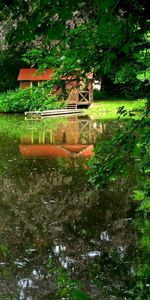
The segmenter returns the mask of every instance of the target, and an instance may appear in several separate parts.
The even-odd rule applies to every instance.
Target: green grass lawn
[[[145,100],[126,101],[110,101],[104,100],[106,101],[99,101],[93,102],[86,112],[85,110],[86,114],[87,114],[94,118],[100,117],[104,119],[108,119],[115,118],[118,116],[117,113],[118,108],[124,105],[125,109],[130,110],[140,111],[144,108],[145,102]]]

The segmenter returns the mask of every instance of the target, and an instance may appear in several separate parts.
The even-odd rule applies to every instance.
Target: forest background
[[[139,264],[135,275],[137,282],[134,293],[134,299],[148,299],[150,264],[149,258],[150,248],[148,233],[150,229],[149,215],[150,211],[150,196],[149,167],[150,163],[149,152],[149,102],[150,60],[150,51],[149,47],[150,37],[150,19],[149,2],[145,0],[127,0],[123,1],[115,0],[95,0],[83,1],[79,0],[65,1],[32,0],[24,1],[14,0],[16,1],[1,1],[0,8],[1,35],[0,64],[1,71],[0,76],[0,106],[2,111],[23,111],[24,109],[37,108],[37,99],[42,99],[40,88],[34,91],[27,106],[28,91],[23,94],[17,89],[18,85],[16,79],[20,68],[27,67],[38,67],[41,71],[47,68],[58,68],[57,83],[61,76],[70,74],[77,69],[81,71],[79,76],[84,76],[85,72],[93,71],[95,79],[101,81],[102,87],[99,97],[106,98],[115,96],[128,99],[135,99],[144,98],[146,102],[145,108],[138,117],[132,112],[128,112],[123,106],[119,111],[120,115],[128,117],[125,128],[118,131],[112,140],[102,142],[97,145],[92,159],[89,164],[90,183],[96,188],[107,188],[109,184],[122,177],[125,181],[128,176],[128,159],[132,157],[132,164],[138,164],[138,180],[132,190],[132,197],[141,203],[137,212],[138,219],[137,224],[141,236]],[[52,99],[53,106],[57,103],[56,99]]]
[[[135,0],[122,2],[114,0],[95,1],[50,1],[46,0],[42,1],[38,0],[32,1],[14,1],[1,1],[0,10],[1,33],[0,40],[1,45],[0,50],[0,92],[3,93],[18,88],[17,76],[20,68],[27,67],[36,67],[42,70],[48,68],[58,68],[57,84],[61,75],[68,75],[77,69],[84,72],[82,76],[91,69],[94,73],[94,79],[101,81],[101,89],[100,93],[95,93],[95,98],[103,99],[115,97],[127,99],[132,99],[145,98],[149,91],[150,70],[149,33],[149,9],[148,1]],[[10,103],[13,94],[9,92],[8,99],[4,101],[4,96],[1,101],[2,110],[7,111],[17,110],[17,105],[13,108]],[[26,102],[28,96],[20,94],[18,97],[13,95],[14,101]],[[33,102],[32,109],[36,105],[37,99],[41,98],[40,91],[33,93]],[[18,105],[18,112],[22,109],[27,109],[28,107],[23,108]],[[5,101],[9,103],[4,104]]]

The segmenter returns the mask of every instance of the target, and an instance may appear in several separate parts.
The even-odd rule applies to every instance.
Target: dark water
[[[0,252],[0,299],[19,299],[23,300],[50,299],[86,299],[85,296],[67,296],[72,288],[84,291],[91,296],[91,299],[132,299],[132,291],[134,284],[134,263],[137,252],[137,234],[134,228],[132,220],[134,216],[136,205],[131,199],[129,189],[121,184],[106,191],[96,191],[89,185],[87,175],[87,162],[91,155],[97,139],[110,138],[119,126],[123,126],[118,120],[110,121],[92,120],[85,116],[54,119],[32,120],[24,120],[24,117],[16,116],[0,116]]]

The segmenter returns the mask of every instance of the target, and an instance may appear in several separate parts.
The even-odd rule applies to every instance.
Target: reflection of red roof
[[[54,75],[54,70],[50,69],[47,69],[41,73],[37,70],[39,69],[33,68],[28,68],[24,69],[20,69],[19,75],[18,76],[18,80],[21,81],[41,81],[39,80],[43,81],[52,80]]]
[[[71,152],[78,153],[82,150],[86,148],[88,146],[86,145],[71,145],[65,144],[64,143],[63,148]]]
[[[85,156],[91,157],[93,153],[93,145],[21,145],[19,146],[21,154],[26,157],[50,157],[48,156],[57,157],[69,157],[73,156],[77,157],[82,156],[84,157]]]
[[[89,145],[89,146],[85,148],[87,149],[82,150],[79,154],[78,156],[81,156],[79,157],[84,156],[91,157],[93,154],[93,149],[94,149],[93,145]]]

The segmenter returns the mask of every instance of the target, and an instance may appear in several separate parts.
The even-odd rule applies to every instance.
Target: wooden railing
[[[89,102],[89,91],[79,91],[79,98],[78,102],[81,104],[88,104]]]
[[[75,89],[77,90],[72,90],[69,94],[68,101],[67,99],[67,104],[85,105],[89,105],[92,101],[92,99],[90,91],[86,90],[82,91]]]

